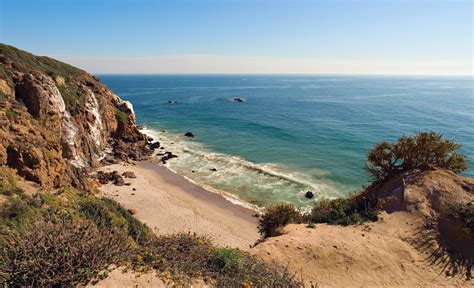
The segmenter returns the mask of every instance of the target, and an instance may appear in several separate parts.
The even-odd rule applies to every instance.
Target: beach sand
[[[145,161],[134,164],[118,164],[102,167],[101,171],[117,171],[121,174],[126,171],[132,171],[138,178],[123,178],[131,185],[117,186],[110,184],[104,185],[99,188],[101,195],[117,201],[127,209],[132,209],[136,212],[135,217],[147,225],[158,235],[186,232],[190,232],[209,237],[218,246],[223,247],[227,246],[246,250],[259,238],[257,227],[256,211],[230,202],[219,194],[210,192],[191,182],[163,166]]]

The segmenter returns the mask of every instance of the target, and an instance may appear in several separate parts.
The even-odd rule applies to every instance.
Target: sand
[[[174,173],[163,166],[149,162],[144,161],[134,164],[118,164],[102,167],[101,171],[117,171],[121,174],[126,171],[132,171],[138,178],[125,178],[125,182],[129,182],[131,186],[116,186],[112,184],[103,185],[99,189],[102,196],[110,198],[118,202],[126,208],[136,211],[135,217],[147,225],[158,235],[186,232],[195,233],[209,237],[217,246],[247,249],[259,238],[257,227],[256,211],[232,203],[219,194],[210,192],[192,183],[183,177]]]
[[[443,269],[444,263],[432,264],[435,259],[428,251],[423,252],[412,244],[414,240],[420,243],[425,240],[421,237],[415,239],[416,231],[413,229],[417,220],[402,212],[391,214],[382,214],[383,220],[379,222],[347,227],[323,224],[318,224],[313,228],[308,228],[304,225],[288,225],[285,229],[285,235],[271,238],[252,249],[253,253],[267,260],[274,260],[283,265],[287,265],[290,270],[304,280],[307,287],[435,287],[446,286],[471,287],[472,283],[465,281],[465,276],[446,277]]]

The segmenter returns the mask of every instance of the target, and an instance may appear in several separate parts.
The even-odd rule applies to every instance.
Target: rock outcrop
[[[40,57],[0,43],[0,165],[6,165],[16,170],[19,175],[44,187],[59,187],[71,184],[79,188],[88,189],[88,182],[84,176],[89,168],[97,166],[106,155],[107,150],[113,155],[119,155],[121,160],[125,161],[129,159],[138,160],[150,155],[146,136],[139,132],[135,124],[135,117],[131,103],[122,100],[100,82],[98,78],[74,67],[47,57]]]

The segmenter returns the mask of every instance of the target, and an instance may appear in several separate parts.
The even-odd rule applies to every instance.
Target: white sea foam
[[[305,191],[312,191],[315,195],[315,199],[339,197],[337,189],[328,182],[321,181],[304,172],[295,170],[280,164],[272,163],[256,164],[239,157],[218,153],[210,150],[203,144],[174,133],[158,131],[146,128],[141,131],[160,142],[165,149],[157,151],[170,151],[179,156],[168,161],[166,165],[169,169],[185,177],[191,181],[211,191],[219,193],[232,202],[252,208],[282,201],[291,202],[303,208],[311,206],[311,201],[304,197]]]

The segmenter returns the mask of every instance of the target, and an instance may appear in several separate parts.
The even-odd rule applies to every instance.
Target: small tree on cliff
[[[443,137],[441,134],[433,132],[421,132],[413,136],[404,136],[394,143],[382,142],[374,146],[368,153],[368,161],[366,164],[366,169],[373,177],[375,181],[381,181],[392,175],[415,169],[425,169],[429,167],[437,167],[446,169],[458,173],[467,169],[467,160],[465,155],[457,152],[456,151],[461,145]]]

